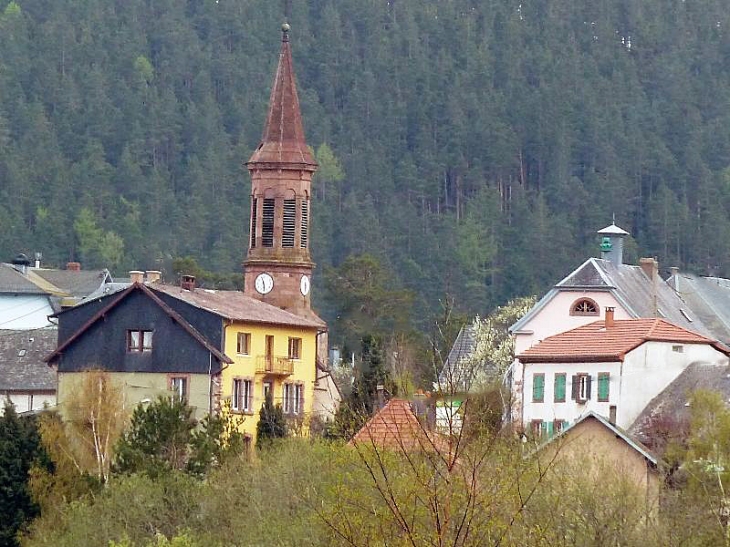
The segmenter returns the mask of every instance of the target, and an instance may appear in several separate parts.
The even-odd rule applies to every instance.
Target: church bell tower
[[[314,267],[310,254],[310,215],[311,179],[317,164],[306,144],[297,92],[289,38],[289,25],[282,26],[282,42],[278,65],[272,86],[267,117],[262,140],[246,164],[252,179],[250,236],[247,257],[244,263],[244,290],[245,294],[300,315],[311,315],[310,296],[311,273]]]

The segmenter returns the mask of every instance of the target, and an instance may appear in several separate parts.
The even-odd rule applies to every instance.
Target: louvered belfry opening
[[[282,239],[282,248],[293,248],[295,244],[296,220],[296,199],[285,199],[283,203],[283,216]]]
[[[253,198],[252,201],[251,222],[250,229],[250,247],[252,248],[256,247],[256,234],[257,230],[258,208],[258,198]]]
[[[274,243],[275,208],[275,199],[271,198],[266,198],[263,200],[262,223],[262,247],[273,247]]]
[[[300,240],[300,244],[301,248],[308,248],[308,234],[309,220],[308,199],[302,199],[301,204],[301,223]]]

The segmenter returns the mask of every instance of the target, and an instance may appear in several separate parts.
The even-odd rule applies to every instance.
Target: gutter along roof
[[[726,355],[730,355],[730,348],[716,341],[661,319],[632,319],[628,320],[614,320],[612,326],[606,327],[604,321],[598,321],[549,337],[516,357],[523,363],[538,362],[608,362],[622,361],[627,353],[644,343],[651,341],[687,344],[708,344]]]

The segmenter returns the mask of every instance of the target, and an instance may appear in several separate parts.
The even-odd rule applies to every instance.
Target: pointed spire
[[[289,25],[285,22],[282,26],[282,46],[278,65],[272,87],[266,124],[261,142],[250,158],[248,164],[274,163],[280,168],[282,164],[294,164],[298,167],[314,170],[317,164],[307,146],[305,139],[289,40]]]

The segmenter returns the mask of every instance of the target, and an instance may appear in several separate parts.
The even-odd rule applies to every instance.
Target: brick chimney
[[[161,277],[161,272],[159,271],[146,271],[146,279],[148,283],[156,283],[160,281]]]
[[[194,291],[196,284],[196,280],[195,276],[191,275],[181,275],[181,287],[183,290]]]
[[[610,328],[614,326],[614,316],[615,308],[613,307],[606,307],[605,310],[605,326],[606,328]]]
[[[131,283],[143,283],[144,279],[144,272],[135,270],[133,271],[129,271],[129,274]]]
[[[653,258],[640,258],[639,264],[644,273],[650,280],[654,280],[658,274],[658,262]]]
[[[66,266],[66,270],[69,271],[81,271],[81,264],[78,262],[68,262]]]

